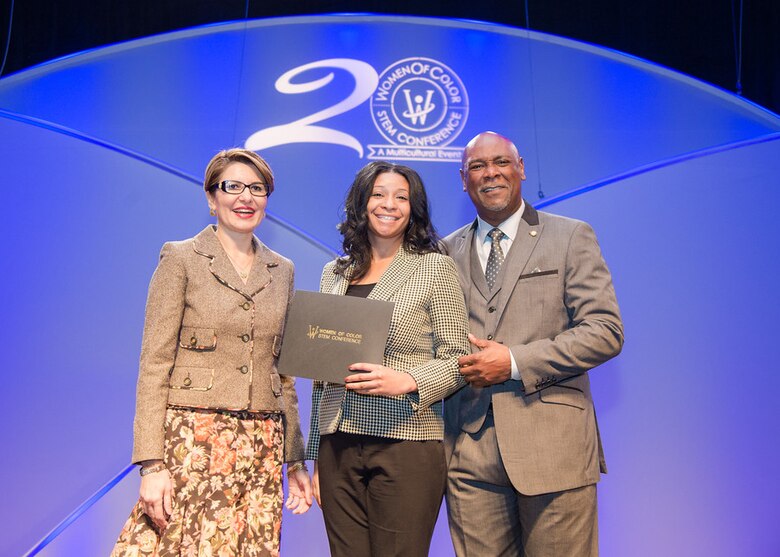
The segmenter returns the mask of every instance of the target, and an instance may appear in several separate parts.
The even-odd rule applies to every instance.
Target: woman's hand
[[[345,385],[347,389],[363,394],[393,396],[417,392],[417,384],[414,378],[408,373],[400,373],[383,365],[367,363],[356,363],[349,366],[350,371],[356,371],[360,373],[354,373],[345,378]]]
[[[167,469],[163,469],[157,472],[151,473],[142,477],[139,498],[144,512],[160,530],[165,529],[168,523],[168,519],[172,512],[172,484],[170,475]],[[146,463],[146,467],[152,463]]]
[[[312,479],[312,485],[313,495],[318,505],[321,509],[321,503],[320,488],[318,470],[318,464],[315,459],[314,464]]]
[[[302,514],[308,511],[312,504],[312,485],[307,471],[302,468],[294,470],[290,475],[288,472],[288,484],[289,494],[285,506],[295,514]]]

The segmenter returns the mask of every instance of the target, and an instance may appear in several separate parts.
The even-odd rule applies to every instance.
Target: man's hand
[[[511,358],[509,348],[497,342],[484,339],[480,339],[469,333],[468,338],[471,344],[480,351],[469,355],[461,356],[458,360],[460,372],[468,383],[474,386],[483,387],[504,382],[511,379]]]

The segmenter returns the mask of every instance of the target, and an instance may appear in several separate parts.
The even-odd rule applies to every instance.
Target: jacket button
[[[190,340],[190,345],[193,346],[197,345],[197,339],[194,335]]]
[[[250,335],[248,334],[244,334],[240,337],[242,341],[246,343],[247,342],[250,340]]]
[[[186,377],[183,381],[184,386],[190,386],[192,382],[190,378],[191,377]]]
[[[491,313],[495,312],[496,311],[496,307],[492,306],[488,308],[488,312]]]
[[[248,366],[244,365],[243,364],[240,368],[236,368],[243,374],[249,373],[248,372]]]
[[[493,340],[493,335],[488,335],[487,338],[487,340]]]
[[[247,301],[240,306],[241,307],[245,310],[249,310],[251,306],[251,304]]]

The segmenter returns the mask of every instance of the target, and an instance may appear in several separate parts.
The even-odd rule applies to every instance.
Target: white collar
[[[524,212],[525,206],[524,200],[521,200],[521,206],[511,216],[497,226],[508,238],[512,243],[516,236],[520,221]],[[487,235],[495,227],[478,216],[477,237],[480,242],[489,241]]]

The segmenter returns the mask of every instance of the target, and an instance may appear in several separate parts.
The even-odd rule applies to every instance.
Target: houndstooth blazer
[[[409,373],[417,382],[419,392],[397,396],[382,396],[361,394],[346,390],[343,385],[316,381],[313,386],[311,422],[306,458],[317,460],[320,436],[338,431],[407,440],[441,440],[443,436],[442,399],[461,388],[465,383],[458,369],[457,357],[469,353],[467,313],[454,262],[450,257],[435,253],[420,255],[406,251],[402,246],[368,298],[395,302],[382,364],[399,372]],[[324,266],[320,284],[320,292],[345,295],[353,269],[348,269],[345,278],[334,273],[335,260]]]

